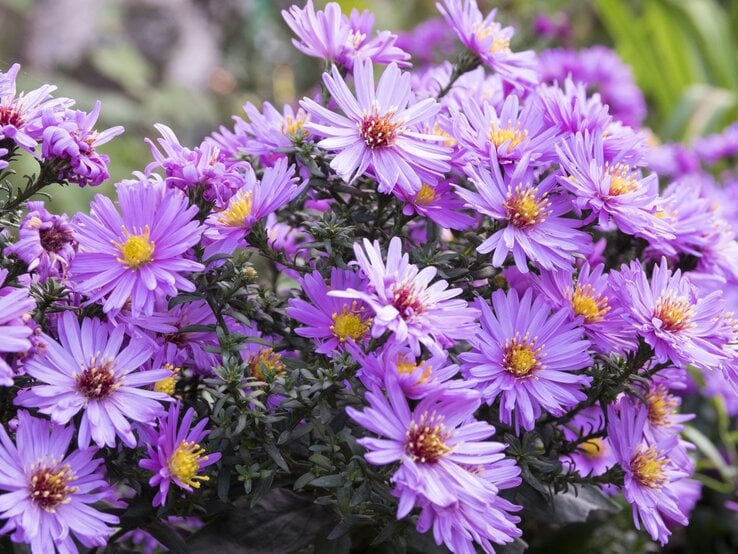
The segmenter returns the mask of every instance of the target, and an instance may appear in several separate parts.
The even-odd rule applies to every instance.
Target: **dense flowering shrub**
[[[644,127],[645,103],[626,66],[607,48],[537,53],[512,49],[514,30],[479,10],[474,0],[443,0],[438,9],[465,48],[454,65],[412,52],[445,26],[437,22],[401,39],[388,31],[373,32],[373,15],[354,11],[347,17],[334,2],[317,11],[311,2],[282,13],[301,52],[326,62],[321,90],[292,107],[245,105],[245,116],[189,149],[164,124],[150,143],[153,161],[115,187],[114,198],[97,195],[86,213],[53,215],[36,195],[52,183],[94,187],[108,178],[108,158],[96,150],[123,129],[94,130],[101,104],[85,114],[47,85],[24,94],[16,91],[17,64],[0,74],[0,251],[0,393],[4,399],[0,429],[0,531],[38,554],[106,546],[195,552],[255,545],[257,551],[493,552],[497,545],[547,544],[546,528],[594,520],[630,504],[633,525],[663,546],[689,518],[701,492],[701,471],[723,468],[735,453],[718,451],[690,420],[705,398],[718,397],[723,417],[738,414],[737,242],[734,236],[736,128],[686,145],[655,146]],[[12,180],[19,156],[33,156],[40,169],[22,186]]]

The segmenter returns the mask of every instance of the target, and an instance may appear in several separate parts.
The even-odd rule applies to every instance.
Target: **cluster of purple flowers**
[[[646,106],[626,66],[607,48],[536,53],[511,49],[514,30],[480,11],[475,0],[445,0],[437,6],[448,27],[427,26],[417,36],[456,34],[472,62],[452,68],[427,56],[411,67],[410,39],[374,29],[369,12],[344,14],[335,2],[318,11],[311,3],[282,12],[299,51],[330,64],[322,77],[325,94],[302,98],[299,108],[245,105],[245,114],[190,149],[168,127],[157,124],[151,164],[115,186],[115,199],[97,194],[86,214],[56,215],[34,200],[12,234],[3,232],[7,269],[0,269],[0,386],[11,387],[18,417],[0,426],[0,513],[13,540],[30,543],[33,554],[104,545],[120,521],[110,510],[127,496],[105,478],[106,453],[132,451],[152,490],[151,505],[163,508],[201,488],[229,454],[206,449],[209,418],[196,416],[216,404],[203,388],[223,381],[230,335],[239,336],[237,359],[252,380],[234,385],[240,395],[270,384],[300,364],[339,365],[360,401],[345,408],[369,464],[387,468],[399,519],[417,513],[417,528],[456,553],[488,552],[521,536],[522,507],[508,500],[525,475],[501,437],[524,436],[560,420],[561,466],[583,480],[619,473],[621,480],[597,481],[608,494],[622,494],[633,510],[634,524],[665,545],[675,524],[685,525],[700,492],[692,446],[679,435],[692,415],[680,413],[681,395],[704,384],[705,394],[722,396],[732,415],[738,414],[738,325],[731,314],[738,308],[738,243],[733,229],[738,175],[710,173],[711,167],[738,154],[735,126],[688,146],[653,146],[642,124]],[[54,86],[16,95],[17,64],[0,75],[0,171],[19,148],[33,154],[57,182],[98,185],[108,177],[108,158],[95,150],[123,130],[94,131],[101,104],[88,113],[71,109],[72,100],[51,97]],[[218,310],[207,292],[226,286],[214,277],[243,251],[272,260],[288,285],[272,292],[284,309],[282,339],[238,311]],[[375,215],[371,238],[349,234],[343,258],[317,222],[340,204]],[[602,370],[624,376],[616,395],[598,398],[591,391]],[[49,308],[42,292],[54,284],[66,290]],[[428,264],[428,242],[451,254]],[[475,260],[459,273],[442,260]],[[284,409],[282,396],[272,395],[265,410]],[[667,182],[652,170],[668,165]],[[308,346],[301,352],[287,348],[297,340]]]

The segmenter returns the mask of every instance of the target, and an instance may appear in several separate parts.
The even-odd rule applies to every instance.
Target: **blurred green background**
[[[58,85],[57,94],[75,98],[80,108],[89,109],[98,97],[104,104],[99,128],[122,124],[127,132],[101,149],[112,157],[110,182],[98,189],[69,189],[54,199],[54,209],[68,211],[84,209],[94,192],[111,190],[112,183],[145,166],[151,158],[143,137],[156,135],[152,124],[159,121],[172,127],[185,146],[193,146],[220,125],[230,125],[231,114],[240,114],[244,101],[292,102],[314,85],[320,74],[320,62],[301,55],[290,43],[292,35],[279,14],[292,3],[288,0],[0,0],[0,70],[17,61],[23,65],[19,87],[29,90],[47,82]],[[478,1],[483,11],[498,7],[498,19],[517,28],[515,48],[582,47],[598,43],[614,46],[630,65],[650,104],[648,124],[663,141],[686,140],[720,129],[738,116],[738,0],[511,0],[492,2]],[[339,2],[347,13],[352,7],[376,12],[378,28],[397,32],[411,29],[421,21],[438,16],[434,0],[356,0]],[[563,31],[555,38],[544,38],[535,31],[534,20],[544,14]]]

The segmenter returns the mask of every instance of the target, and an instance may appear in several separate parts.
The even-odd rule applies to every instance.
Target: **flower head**
[[[162,181],[139,176],[140,180],[124,181],[117,184],[119,212],[107,197],[98,194],[92,203],[90,215],[78,214],[75,220],[75,237],[79,244],[79,251],[72,263],[70,270],[76,291],[84,293],[93,301],[103,300],[103,309],[106,313],[119,310],[130,301],[131,310],[134,316],[153,313],[157,295],[174,296],[179,291],[191,292],[195,286],[182,275],[203,269],[202,265],[187,258],[184,254],[199,241],[203,229],[194,218],[197,212],[197,206],[188,206],[187,198],[179,191],[167,189]]]
[[[0,427],[0,458],[3,462],[0,472],[0,498],[0,514],[7,522],[2,532],[12,531],[13,541],[30,543],[32,554],[43,554],[57,552],[78,553],[75,538],[88,547],[104,547],[114,528],[108,526],[118,524],[118,517],[95,509],[91,505],[113,497],[112,490],[104,478],[101,459],[94,458],[97,448],[87,448],[68,452],[75,428],[51,424],[45,420],[32,417],[25,411],[18,411],[19,422],[14,444],[4,427]]]
[[[444,140],[442,136],[420,133],[419,125],[432,119],[439,111],[439,104],[430,97],[416,102],[412,100],[409,73],[402,73],[395,63],[387,66],[375,90],[372,62],[359,62],[354,69],[356,96],[351,93],[337,68],[333,67],[331,74],[324,74],[324,83],[344,115],[337,114],[306,97],[300,104],[311,115],[311,122],[304,127],[312,133],[325,138],[318,142],[318,146],[330,151],[338,151],[330,165],[344,181],[351,182],[368,171],[377,179],[380,192],[390,193],[396,185],[412,195],[421,189],[423,178],[441,177],[449,168],[450,148],[437,143]]]
[[[5,254],[13,254],[26,263],[29,271],[36,271],[43,282],[51,277],[66,277],[68,266],[76,253],[77,245],[73,233],[73,228],[65,214],[59,215],[51,214],[44,206],[43,201],[32,201],[27,203],[28,212],[21,223],[17,242],[5,249]]]
[[[590,383],[590,378],[578,371],[590,365],[589,341],[582,340],[582,329],[568,319],[566,310],[560,310],[551,315],[551,306],[540,298],[533,298],[530,288],[521,299],[513,289],[507,293],[499,289],[492,294],[492,307],[481,300],[478,304],[482,311],[481,328],[476,337],[470,341],[473,347],[471,352],[460,354],[464,373],[475,379],[485,401],[490,404],[500,397],[500,420],[508,425],[514,422],[516,428],[533,429],[536,419],[545,411],[557,416],[587,397],[581,389]]]
[[[380,337],[386,330],[393,333],[392,340],[399,344],[408,344],[415,354],[419,354],[421,342],[432,352],[439,352],[444,348],[453,344],[454,339],[467,339],[475,332],[477,311],[467,305],[466,301],[452,299],[461,293],[461,289],[448,289],[447,281],[441,280],[430,284],[437,271],[435,267],[427,267],[421,270],[415,265],[409,263],[409,255],[402,253],[402,242],[397,236],[390,241],[386,264],[382,259],[381,247],[377,241],[373,244],[364,238],[363,247],[358,243],[353,246],[357,263],[368,278],[369,283],[366,291],[353,289],[329,291],[329,296],[363,300],[374,312],[371,330],[373,337]]]
[[[97,186],[103,183],[109,176],[107,168],[109,161],[109,156],[97,152],[96,148],[125,131],[122,126],[113,127],[101,132],[93,130],[101,109],[101,104],[98,100],[90,114],[77,110],[67,110],[62,120],[55,125],[45,126],[41,141],[42,156],[48,161],[53,161],[57,166],[57,179],[61,182],[66,181],[83,186]]]
[[[159,489],[153,501],[153,506],[163,506],[166,502],[169,490],[172,484],[189,492],[200,487],[200,483],[209,480],[208,476],[201,474],[202,470],[221,459],[220,453],[206,453],[201,444],[209,432],[204,430],[209,420],[203,419],[191,428],[195,413],[191,407],[187,410],[180,424],[179,419],[181,409],[180,402],[170,404],[169,412],[158,420],[159,424],[157,432],[149,432],[152,436],[147,448],[148,457],[140,461],[140,466],[155,473],[148,483]]]
[[[352,271],[333,268],[328,286],[318,272],[306,275],[300,280],[303,290],[309,301],[298,299],[292,299],[287,314],[305,326],[295,328],[295,333],[301,336],[310,338],[317,344],[316,353],[329,354],[343,350],[347,343],[354,342],[361,344],[369,337],[372,320],[372,312],[364,301],[333,297],[328,294],[330,290],[344,290],[348,289],[363,290],[365,286],[360,276]]]
[[[26,407],[34,407],[58,424],[67,424],[77,412],[83,411],[78,434],[78,442],[81,448],[87,447],[92,439],[98,446],[115,446],[117,435],[128,447],[135,447],[136,441],[129,420],[150,424],[163,409],[160,401],[171,400],[168,395],[141,388],[155,383],[170,376],[171,372],[166,369],[140,371],[141,365],[152,357],[155,347],[146,339],[130,339],[127,346],[123,347],[125,336],[123,326],[113,327],[95,319],[84,319],[80,326],[74,314],[66,312],[59,318],[58,329],[59,342],[43,334],[46,348],[45,354],[35,356],[25,364],[26,372],[38,381],[34,385],[19,392],[15,404]]]

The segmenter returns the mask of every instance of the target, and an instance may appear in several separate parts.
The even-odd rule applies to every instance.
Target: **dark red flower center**
[[[448,436],[444,426],[441,422],[442,418],[438,416],[434,413],[429,417],[424,413],[418,422],[413,421],[410,426],[406,434],[405,449],[412,459],[424,463],[434,463],[452,451],[446,443]]]
[[[68,487],[68,483],[74,478],[70,466],[66,464],[56,468],[42,467],[34,471],[31,477],[30,484],[30,496],[32,501],[42,509],[48,512],[55,512],[57,505],[68,503],[70,500],[70,495],[77,491],[77,487]]]
[[[89,366],[80,374],[76,376],[78,390],[89,399],[100,400],[108,397],[119,387],[119,381],[112,368],[113,364],[113,359],[107,359],[98,360],[94,357]]]
[[[21,114],[15,107],[11,106],[0,106],[0,126],[10,125],[17,128],[22,127],[24,120]]]
[[[39,234],[40,242],[43,249],[48,252],[57,252],[63,248],[65,244],[71,243],[73,239],[71,230],[66,230],[57,226],[53,226],[47,229],[40,229]]]
[[[403,319],[407,319],[424,311],[424,306],[415,289],[412,284],[406,283],[398,283],[393,289],[393,295],[392,304],[398,311]]]
[[[398,132],[398,125],[391,121],[391,113],[380,116],[377,112],[364,116],[359,128],[359,132],[365,143],[371,149],[388,147],[393,145]]]

